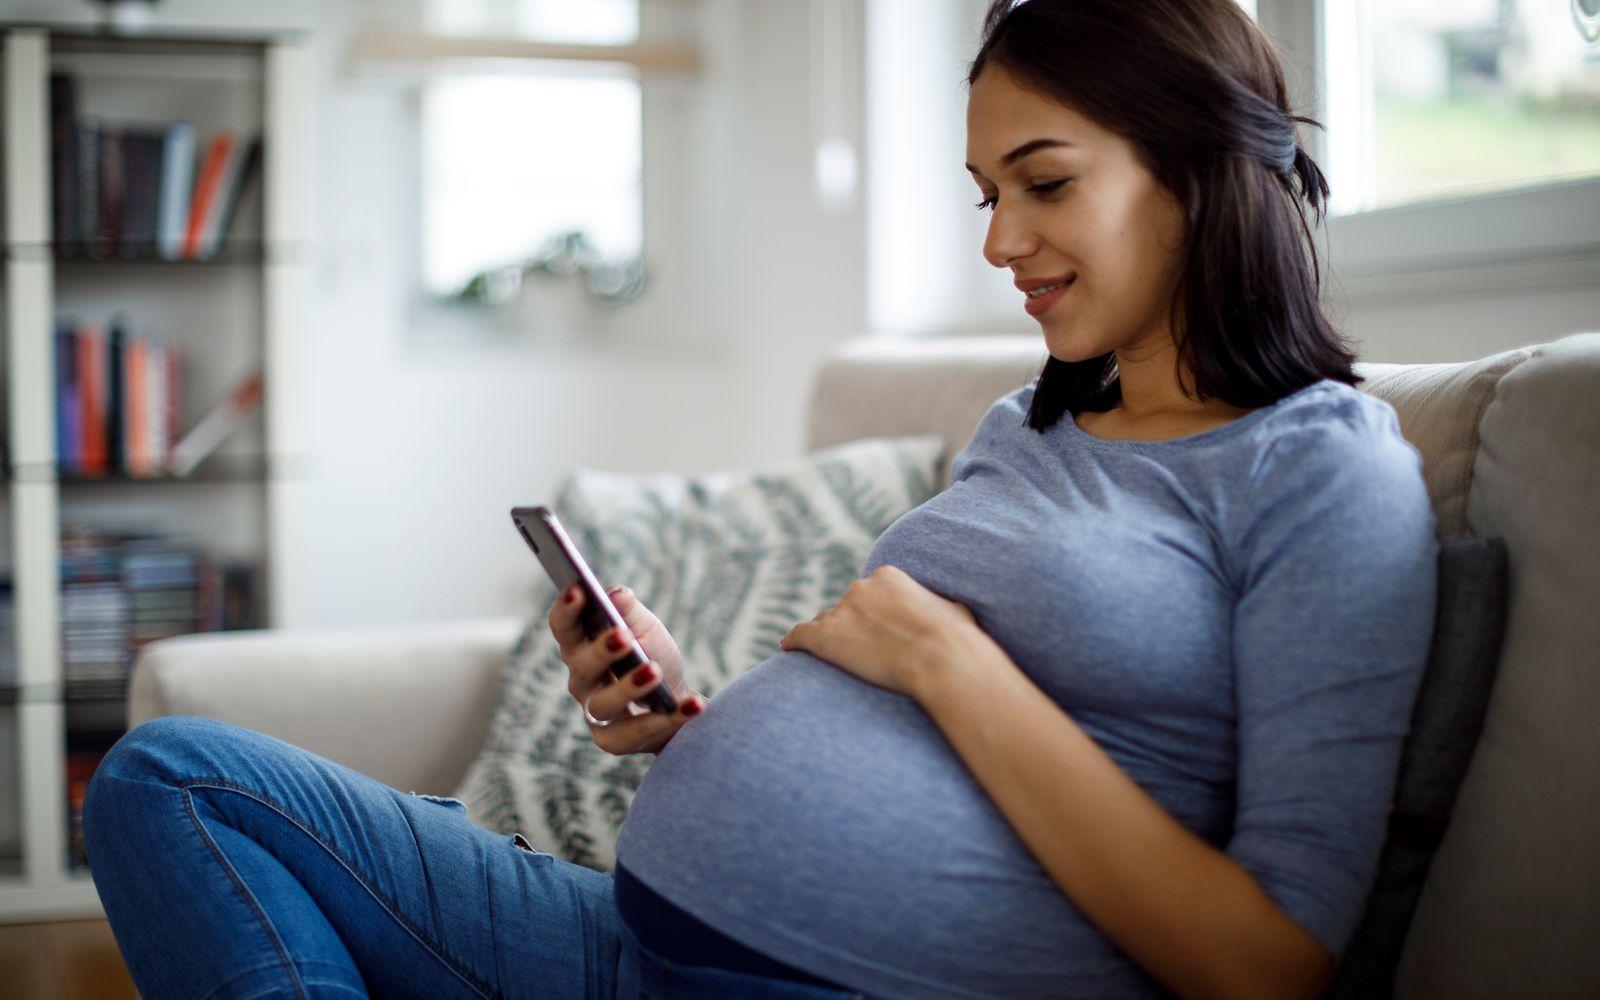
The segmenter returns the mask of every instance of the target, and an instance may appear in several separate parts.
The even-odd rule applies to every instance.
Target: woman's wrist
[[[959,689],[969,690],[976,681],[1000,662],[1009,663],[1009,659],[999,645],[975,624],[965,624],[927,639],[907,658],[904,665],[902,690],[924,706],[949,691]]]

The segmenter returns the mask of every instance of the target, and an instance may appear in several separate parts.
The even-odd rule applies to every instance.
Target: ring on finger
[[[585,717],[589,724],[597,728],[602,728],[610,725],[619,720],[603,721],[595,718],[589,710],[589,701],[595,693],[609,685],[601,685],[592,689],[580,702]]]

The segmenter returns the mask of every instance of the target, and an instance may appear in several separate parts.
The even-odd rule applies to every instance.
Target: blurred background
[[[304,268],[292,326],[271,349],[290,364],[265,395],[296,426],[294,453],[277,456],[297,487],[272,546],[271,621],[282,626],[457,617],[517,611],[532,573],[503,520],[511,504],[547,500],[558,477],[578,463],[639,472],[744,467],[798,451],[811,371],[839,340],[1034,331],[1005,276],[980,258],[983,220],[964,169],[964,65],[975,49],[982,0],[6,0],[0,10],[13,23],[127,25],[129,33],[280,37],[304,50],[303,71],[286,98],[296,187],[280,207],[296,216],[281,244],[266,248]],[[1328,304],[1376,361],[1459,360],[1580,328],[1595,313],[1593,175],[1600,168],[1600,58],[1582,36],[1582,6],[1561,0],[1250,5],[1292,60],[1302,105],[1330,125],[1310,136],[1331,177],[1337,214],[1380,225],[1330,229],[1335,265]],[[176,118],[187,111],[174,72],[204,79],[206,57],[176,51],[56,57],[78,59],[80,113],[112,120]],[[116,309],[134,332],[181,339],[174,277],[128,271],[84,277],[83,323],[107,323]],[[270,348],[243,342],[236,353],[206,359],[184,392],[182,428],[194,423]],[[260,326],[260,290],[202,287],[246,283],[249,274],[177,278],[185,296],[215,293],[208,327]],[[1432,211],[1441,201],[1575,184],[1589,200],[1498,211]],[[268,132],[255,109],[197,124],[197,159],[214,131]],[[241,106],[260,100],[261,69],[236,71]]]
[[[423,622],[526,613],[537,566],[506,523],[509,506],[549,502],[559,480],[579,465],[633,473],[751,468],[798,455],[813,371],[843,340],[1037,333],[1008,279],[981,259],[984,219],[964,163],[964,76],[986,3],[975,0],[0,0],[4,55],[6,493],[0,602],[0,858],[0,912],[49,910],[40,861],[23,858],[17,800],[53,795],[16,755],[57,735],[15,736],[30,704],[65,705],[69,801],[120,724],[127,665],[142,643],[183,631]],[[1332,181],[1327,308],[1371,362],[1461,361],[1593,327],[1600,300],[1600,0],[1258,0],[1243,5],[1280,46],[1300,109],[1328,126],[1302,136]],[[60,638],[62,664],[35,662],[48,634]]]

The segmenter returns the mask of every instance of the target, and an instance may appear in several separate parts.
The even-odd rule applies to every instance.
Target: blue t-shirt
[[[1025,425],[1033,384],[997,400],[952,464],[952,487],[896,520],[875,543],[861,574],[892,563],[929,588],[966,606],[1015,663],[1181,824],[1253,873],[1273,902],[1337,956],[1353,932],[1375,873],[1400,752],[1431,638],[1436,588],[1436,527],[1417,452],[1403,437],[1388,403],[1328,379],[1205,433],[1163,441],[1101,440],[1066,416],[1042,434]],[[999,997],[1161,995],[1159,985],[1093,927],[1040,866],[919,704],[803,651],[775,654],[729,684],[660,752],[635,797],[617,842],[618,861],[654,891],[724,934],[780,961],[872,995]]]

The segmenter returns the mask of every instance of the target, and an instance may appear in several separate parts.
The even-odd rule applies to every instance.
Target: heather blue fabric
[[[1042,434],[1024,426],[1032,384],[997,400],[952,464],[952,487],[900,518],[878,540],[861,573],[892,563],[937,592],[966,605],[1017,665],[1181,824],[1240,863],[1289,916],[1338,956],[1355,928],[1374,876],[1401,750],[1429,646],[1435,606],[1437,536],[1417,451],[1402,437],[1391,406],[1344,384],[1325,380],[1205,433],[1164,441],[1104,441],[1065,418]],[[636,794],[617,845],[619,862],[657,893],[722,933],[775,959],[869,994],[911,997],[1159,996],[1160,986],[1092,927],[1042,869],[919,705],[804,652],[777,653],[728,684],[661,752]]]
[[[171,716],[136,727],[113,748],[96,771],[85,802],[85,838],[94,879],[117,941],[140,993],[151,1000],[291,997],[544,998],[738,1000],[844,1000],[855,993],[718,969],[674,963],[643,947],[616,914],[611,876],[534,849],[520,838],[492,833],[471,822],[459,801],[406,794],[277,739],[213,720]]]

